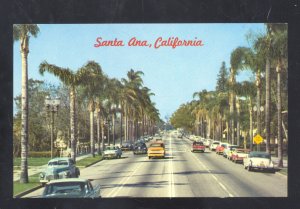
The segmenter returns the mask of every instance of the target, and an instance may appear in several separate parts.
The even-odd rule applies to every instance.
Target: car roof
[[[71,182],[85,182],[83,183],[90,181],[86,179],[76,178],[62,178],[64,179],[51,180],[51,181],[47,183],[47,185],[56,183]]]
[[[67,161],[71,158],[65,157],[62,157],[58,158],[54,158],[50,160],[49,161],[49,162],[61,160],[67,160]]]

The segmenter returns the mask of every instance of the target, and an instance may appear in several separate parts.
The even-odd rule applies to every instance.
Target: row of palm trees
[[[264,136],[266,143],[266,152],[271,152],[270,144],[271,134],[270,123],[275,115],[271,110],[272,105],[276,104],[277,112],[277,132],[276,136],[278,141],[278,146],[279,166],[282,166],[283,160],[283,144],[282,129],[286,130],[286,126],[282,119],[282,80],[281,78],[283,73],[287,74],[287,24],[265,24],[266,30],[265,34],[248,35],[248,40],[252,42],[252,47],[239,47],[232,51],[230,59],[230,70],[229,75],[224,74],[222,79],[226,82],[219,82],[218,85],[223,84],[217,87],[216,91],[209,91],[203,90],[199,92],[195,92],[193,96],[199,99],[190,103],[191,113],[195,118],[194,126],[199,134],[208,136],[218,139],[223,139],[223,133],[226,132],[228,142],[239,145],[240,141],[240,132],[241,128],[249,135],[250,145],[252,151],[253,127],[254,116],[253,109],[254,104],[257,108],[256,115],[256,133]],[[255,82],[245,81],[240,83],[236,81],[237,74],[243,70],[247,70],[253,73],[255,77]],[[265,108],[264,106],[265,113],[264,130],[262,126],[261,116],[262,96],[264,96]],[[277,92],[271,101],[271,89]],[[221,68],[225,68],[225,63],[223,63]],[[274,79],[274,75],[277,75],[277,80]],[[273,82],[273,88],[270,87]],[[276,85],[276,90],[273,89]]]
[[[94,157],[95,151],[95,135],[94,124],[95,120],[94,116],[96,115],[96,129],[98,145],[98,151],[100,151],[100,144],[102,144],[102,150],[104,145],[104,139],[105,121],[111,116],[113,124],[113,132],[115,126],[116,110],[121,113],[121,122],[125,122],[124,137],[125,141],[130,140],[129,137],[133,135],[133,130],[138,131],[138,124],[142,124],[142,134],[146,129],[149,134],[153,130],[156,123],[160,120],[158,111],[155,107],[155,103],[151,102],[151,95],[154,95],[149,88],[143,86],[142,71],[135,71],[132,69],[127,73],[127,77],[120,80],[113,78],[109,78],[102,70],[100,65],[94,61],[89,61],[76,71],[50,64],[45,61],[40,64],[39,69],[40,74],[43,75],[47,72],[57,77],[69,89],[70,109],[70,130],[71,152],[71,157],[75,162],[76,158],[76,151],[78,127],[77,120],[78,116],[77,109],[78,103],[83,101],[77,101],[79,93],[82,97],[80,98],[88,102],[88,108],[90,116],[90,139],[91,153]],[[35,38],[38,33],[39,29],[37,25],[14,25],[13,29],[14,33],[14,40],[21,42],[22,68],[22,123],[21,146],[21,168],[20,183],[28,183],[28,165],[27,161],[28,155],[28,111],[27,82],[28,78],[27,61],[27,56],[29,52],[29,39],[32,34]]]

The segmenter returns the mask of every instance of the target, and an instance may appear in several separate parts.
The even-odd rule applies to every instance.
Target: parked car
[[[203,142],[205,146],[205,147],[209,148],[210,144],[210,140],[208,139],[202,138]]]
[[[66,178],[75,178],[79,177],[80,173],[80,171],[78,167],[76,167],[75,162],[70,158],[64,157],[62,158],[56,158],[52,159],[48,162],[47,167],[44,171],[39,174],[39,178],[41,183],[44,184],[50,181],[50,180]]]
[[[246,169],[248,169],[248,171],[252,171],[254,169],[264,170],[271,171],[272,173],[276,173],[275,172],[274,166],[271,160],[271,156],[269,153],[256,151],[252,151],[244,157],[243,162],[245,170]]]
[[[103,159],[117,158],[121,158],[122,152],[122,151],[119,147],[114,145],[109,145],[111,146],[107,146],[104,151],[103,155]]]
[[[233,150],[231,156],[232,161],[236,163],[239,162],[243,162],[243,160],[247,155],[249,152],[249,150],[247,149],[237,148]]]
[[[100,185],[94,188],[93,187],[90,181],[90,180],[74,178],[69,178],[71,179],[66,179],[54,180],[46,184],[42,196],[42,198],[99,198],[101,197],[100,192]]]
[[[151,143],[149,147],[148,148],[148,158],[151,159],[153,157],[160,157],[164,158],[165,156],[165,147],[163,142],[161,141],[159,142],[155,142]]]
[[[147,154],[147,148],[146,144],[142,142],[139,142],[135,144],[133,150],[133,154]]]
[[[223,151],[223,157],[226,157],[227,159],[231,159],[231,156],[234,149],[240,147],[237,145],[228,145]]]
[[[133,150],[133,143],[131,142],[124,142],[121,146],[121,150],[124,151],[129,151]]]
[[[191,151],[193,152],[197,151],[204,152],[205,151],[205,147],[202,141],[196,142],[196,141],[192,143],[192,146]]]
[[[223,155],[223,152],[225,148],[228,148],[226,147],[230,144],[226,143],[220,143],[216,148],[216,154]]]
[[[217,146],[222,142],[218,141],[213,141],[210,146],[210,150],[213,151],[215,151]]]

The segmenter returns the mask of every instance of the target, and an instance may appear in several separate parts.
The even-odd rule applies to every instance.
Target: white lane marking
[[[172,139],[173,138],[169,137],[169,143],[170,149],[169,147],[170,152],[169,165],[170,172],[169,179],[169,194],[170,198],[175,197],[174,179],[173,163],[173,161],[172,157],[173,159],[172,143]]]
[[[225,192],[227,192],[230,197],[234,197],[234,195],[230,193],[226,187],[219,181],[217,177],[213,174],[212,173],[209,168],[205,165],[196,157],[194,156],[196,155],[192,155],[194,159],[198,161],[202,166],[203,167],[208,171],[217,182]],[[187,148],[187,147],[185,144],[184,146]]]
[[[134,170],[127,178],[123,178],[120,182],[121,183],[118,183],[122,185],[119,187],[114,188],[107,196],[108,197],[115,197],[120,191],[123,187],[136,172],[143,164],[144,163],[139,163],[138,166],[136,166]]]

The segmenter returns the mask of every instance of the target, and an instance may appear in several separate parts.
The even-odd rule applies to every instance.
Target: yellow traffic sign
[[[258,134],[253,138],[254,143],[259,144],[263,142],[263,138]]]

